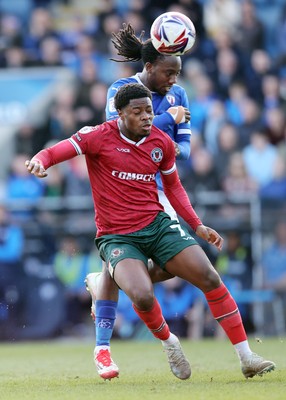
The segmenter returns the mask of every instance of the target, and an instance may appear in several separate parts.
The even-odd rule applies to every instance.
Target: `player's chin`
[[[146,127],[142,127],[141,134],[143,136],[149,136],[151,132],[151,126],[144,126]]]
[[[170,91],[171,87],[172,86],[167,86],[169,87],[164,87],[162,88],[158,91],[160,95],[163,95],[164,96]]]

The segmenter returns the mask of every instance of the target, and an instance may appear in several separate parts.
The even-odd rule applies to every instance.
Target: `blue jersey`
[[[165,96],[161,95],[156,92],[152,92],[152,103],[155,116],[153,122],[154,125],[168,134],[173,141],[177,143],[180,149],[180,154],[177,158],[181,160],[189,159],[190,151],[191,127],[190,122],[186,123],[176,124],[172,116],[166,111],[173,106],[182,106],[189,109],[189,104],[186,92],[181,86],[175,84]],[[139,73],[135,75],[127,78],[120,79],[115,82],[109,87],[107,95],[106,112],[106,121],[118,118],[118,113],[114,106],[114,97],[119,88],[123,85],[129,83],[139,83],[143,85],[139,77]],[[162,183],[159,174],[156,179],[157,181],[158,188],[162,190]]]

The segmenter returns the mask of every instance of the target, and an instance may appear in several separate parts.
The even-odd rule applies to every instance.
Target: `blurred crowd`
[[[178,163],[181,180],[194,202],[200,193],[220,192],[226,195],[246,199],[256,196],[262,203],[279,210],[279,218],[271,221],[268,230],[273,231],[261,258],[261,267],[266,278],[261,286],[275,289],[285,298],[286,284],[286,0],[164,0],[39,0],[1,0],[0,5],[0,71],[17,69],[61,67],[71,70],[76,78],[74,85],[59,85],[42,123],[34,125],[28,119],[18,128],[13,141],[13,157],[0,188],[2,203],[0,211],[0,325],[5,339],[13,330],[15,339],[37,335],[36,326],[46,326],[46,334],[67,333],[76,329],[83,329],[89,312],[89,296],[84,287],[84,277],[87,272],[101,270],[100,260],[90,237],[88,246],[79,236],[77,227],[93,223],[93,217],[73,214],[75,231],[56,232],[52,229],[61,216],[43,212],[38,215],[35,237],[41,236],[41,241],[35,239],[30,246],[37,249],[35,256],[26,250],[25,234],[35,216],[32,211],[11,212],[8,205],[15,200],[24,200],[33,205],[44,198],[57,199],[69,199],[74,196],[91,196],[84,157],[80,157],[51,169],[46,180],[37,180],[24,169],[24,161],[49,144],[66,138],[85,125],[95,125],[104,121],[107,89],[116,79],[134,74],[142,69],[141,63],[116,63],[110,59],[119,59],[110,40],[112,32],[118,32],[124,22],[130,22],[138,35],[145,30],[144,39],[148,39],[151,24],[158,15],[167,11],[179,11],[190,17],[194,23],[197,33],[196,43],[192,51],[182,57],[183,68],[178,82],[187,92],[191,109],[192,141],[191,159]],[[188,287],[178,279],[156,285],[157,295],[168,322],[177,326],[172,330],[182,336],[198,337],[215,333],[215,328],[208,320],[205,304],[199,292]],[[252,277],[253,257],[249,233],[233,229],[226,232],[226,246],[221,255],[209,254],[215,265],[233,290],[248,289],[253,285]],[[139,337],[143,334],[127,298],[121,293],[116,333],[120,337]],[[40,299],[53,300],[52,289],[56,293],[58,318],[63,323],[48,325],[47,320],[55,318],[54,314],[41,319],[45,312],[40,306]],[[251,218],[245,209],[223,204],[218,211],[219,219],[236,217],[237,227],[242,218]],[[241,305],[242,313],[249,330],[253,329],[249,305]],[[25,274],[34,277],[33,285],[24,279]],[[37,269],[36,264],[41,264],[41,273],[32,273]],[[38,299],[38,311],[31,298]]]

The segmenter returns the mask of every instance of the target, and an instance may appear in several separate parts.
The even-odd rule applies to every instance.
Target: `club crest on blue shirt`
[[[162,160],[163,156],[163,152],[160,148],[156,148],[151,151],[151,157],[154,162],[160,162]]]
[[[166,97],[167,100],[171,106],[174,106],[175,104],[175,97],[173,95],[169,94],[167,94]]]

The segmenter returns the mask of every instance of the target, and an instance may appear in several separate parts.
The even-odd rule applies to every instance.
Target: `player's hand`
[[[213,229],[204,225],[199,225],[196,230],[195,234],[209,243],[213,245],[220,251],[222,248],[224,239]]]
[[[191,118],[189,109],[186,108],[182,106],[173,106],[175,107],[170,107],[167,111],[173,118],[176,124],[185,123],[190,121],[190,117]]]
[[[35,160],[26,160],[25,163],[25,165],[28,171],[32,174],[39,178],[43,178],[47,176],[48,175],[45,169],[41,163],[39,161]]]
[[[176,157],[180,155],[180,149],[178,143],[174,142],[173,141],[175,149],[175,153]]]

